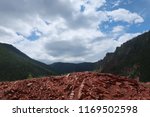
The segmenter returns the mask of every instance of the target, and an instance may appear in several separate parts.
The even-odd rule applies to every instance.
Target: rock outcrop
[[[130,40],[126,42],[119,47],[117,47],[114,53],[107,53],[105,57],[101,60],[97,62],[97,69],[102,72],[105,73],[110,73],[120,75],[129,76],[133,77],[138,76],[140,77],[140,81],[146,82],[150,82],[150,31],[149,31]]]

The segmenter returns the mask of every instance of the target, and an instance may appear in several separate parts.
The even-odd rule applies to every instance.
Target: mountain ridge
[[[28,56],[22,52],[12,45],[4,43],[0,43],[0,81],[7,81],[20,80],[25,79],[29,77],[40,77],[48,75],[64,74],[72,72],[91,71],[93,71],[95,67],[94,64],[95,63],[89,63],[87,62],[75,64],[76,63],[65,63],[59,62],[48,65],[33,59]]]
[[[49,75],[53,74],[52,71],[58,74],[64,74],[74,72],[94,71],[95,70],[105,73],[110,73],[118,75],[128,76],[132,78],[135,77],[140,77],[141,82],[142,81],[150,81],[150,71],[149,73],[150,65],[150,53],[149,55],[150,49],[150,31],[147,32],[136,37],[124,43],[119,47],[116,48],[115,52],[109,53],[107,53],[105,57],[101,60],[92,63],[88,62],[78,63],[65,63],[59,62],[48,65],[41,62],[35,60],[29,57],[25,54],[13,46],[9,44],[0,43],[0,79],[1,81],[5,80],[18,80],[27,78],[29,74],[30,75],[34,77]],[[24,73],[21,72],[26,72]],[[20,74],[20,79],[19,77]],[[15,76],[13,77],[10,76]]]
[[[89,71],[93,71],[95,68],[95,63],[90,62],[76,63],[67,63],[61,62],[58,62],[54,63],[50,65],[49,65],[52,70],[57,72],[59,74],[64,74],[74,72],[78,72]]]
[[[124,43],[119,47],[116,48],[115,52],[111,53],[107,53],[105,57],[101,60],[100,59],[97,63],[98,70],[105,73],[110,73],[124,75],[133,75],[139,77],[141,81],[150,81],[150,52],[150,31],[149,31],[142,34]]]
[[[0,81],[7,81],[24,79],[28,77],[30,75],[34,77],[40,76],[53,74],[52,72],[46,64],[40,62],[33,59],[29,57],[13,46],[9,44],[0,43]]]

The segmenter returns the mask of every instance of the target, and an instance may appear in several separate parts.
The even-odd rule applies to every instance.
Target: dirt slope
[[[0,99],[17,99],[15,100],[22,99],[54,99],[52,100],[59,99],[72,99],[70,100],[79,99],[95,99],[101,100],[104,99],[114,99],[112,100],[119,99],[150,99],[150,92],[149,83],[142,83],[135,81],[137,80],[132,80],[127,78],[116,76],[109,74],[103,74],[92,72],[81,72],[77,73],[74,73],[62,76],[48,77],[36,79],[24,80],[12,82],[0,82]]]

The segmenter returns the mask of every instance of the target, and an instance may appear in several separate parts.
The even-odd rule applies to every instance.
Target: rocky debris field
[[[113,74],[105,74],[93,72],[80,72],[78,73],[73,73],[65,75],[59,76],[53,76],[41,78],[36,78],[24,80],[9,82],[0,82],[0,99],[9,100],[13,100],[11,99],[18,100],[36,100],[34,99],[42,100],[40,99],[47,100],[119,100],[128,100],[126,99],[132,100],[136,99],[137,100],[143,100],[150,99],[150,83],[141,83],[135,80],[129,79],[124,77],[112,75]]]

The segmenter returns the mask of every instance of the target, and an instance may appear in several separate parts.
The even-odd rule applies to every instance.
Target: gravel
[[[40,78],[36,78],[17,81],[9,82],[0,82],[0,99],[3,100],[149,100],[150,98],[150,83],[142,83],[135,80],[126,78],[121,76],[116,76],[111,74],[107,74],[94,72],[78,72],[60,76],[53,76]]]

